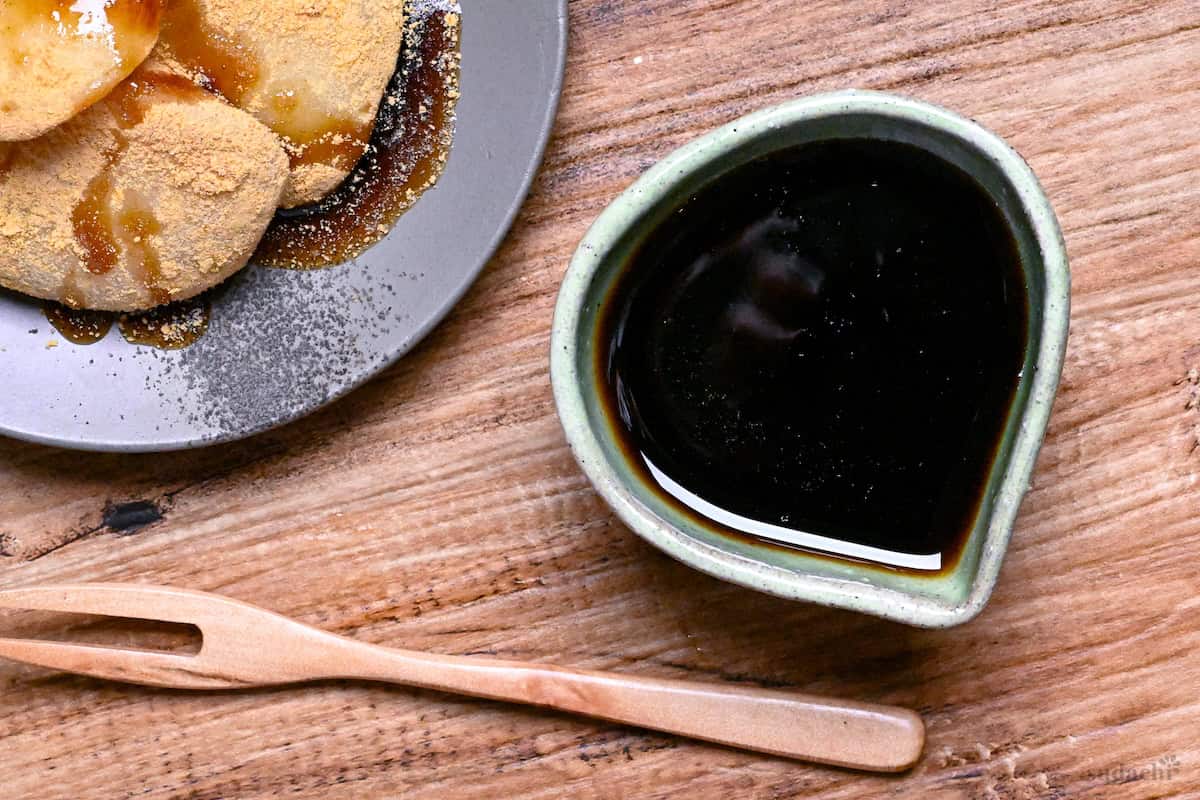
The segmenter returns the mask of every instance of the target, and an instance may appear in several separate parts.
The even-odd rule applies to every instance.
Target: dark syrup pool
[[[1027,343],[1027,293],[1016,242],[997,204],[973,178],[947,162],[909,144],[850,139],[808,144],[764,156],[719,178],[696,193],[642,242],[625,266],[601,310],[596,366],[611,420],[630,462],[666,501],[717,531],[904,569],[931,572],[954,566],[976,519],[1022,370]]]

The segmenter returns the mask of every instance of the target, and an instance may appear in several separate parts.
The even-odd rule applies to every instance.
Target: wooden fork
[[[234,689],[288,684],[323,679],[359,679],[402,684],[479,697],[551,708],[760,752],[863,770],[894,772],[907,769],[917,761],[924,745],[924,725],[918,714],[902,708],[732,685],[659,679],[476,657],[431,654],[383,647],[331,634],[248,604],[217,595],[175,588],[118,584],[84,584],[0,590],[0,608],[92,614],[189,624],[199,628],[203,641],[198,654],[187,655],[38,640],[0,638],[0,656],[48,668],[129,683],[194,690]]]

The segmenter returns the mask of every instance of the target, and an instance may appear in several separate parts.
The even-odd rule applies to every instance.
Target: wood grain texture
[[[147,456],[83,455],[0,441],[0,585],[131,579],[221,592],[363,640],[448,653],[478,653],[644,675],[731,681],[910,706],[925,714],[930,737],[924,762],[903,777],[876,777],[746,754],[615,726],[420,691],[339,682],[292,690],[200,696],[119,686],[0,664],[0,761],[8,797],[682,797],[1145,798],[1200,795],[1200,597],[1200,180],[1200,5],[1193,0],[945,0],[935,3],[876,0],[580,0],[571,3],[572,46],[562,107],[546,163],[509,239],[461,306],[417,351],[369,385],[313,417],[249,441],[192,453]],[[853,86],[900,91],[962,111],[1008,138],[1035,168],[1062,219],[1074,274],[1072,337],[1050,431],[992,603],[975,622],[949,631],[925,631],[771,598],[701,576],[659,554],[616,522],[573,464],[554,414],[546,366],[553,296],[573,248],[600,209],[654,161],[694,136],[759,107],[816,91]],[[107,503],[154,501],[163,519],[133,533],[104,526]]]
[[[452,655],[385,646],[335,634],[224,595],[141,583],[45,584],[0,591],[0,608],[22,618],[26,613],[107,618],[119,629],[121,619],[194,630],[203,646],[190,652],[166,648],[118,646],[20,636],[0,637],[0,658],[62,672],[148,687],[193,690],[240,690],[336,680],[372,681],[546,708],[762,753],[866,771],[893,773],[910,770],[924,753],[924,721],[910,709],[725,682],[649,677],[611,671],[587,670],[477,655]]]

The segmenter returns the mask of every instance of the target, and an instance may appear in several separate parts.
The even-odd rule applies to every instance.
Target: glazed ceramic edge
[[[1029,485],[1060,378],[1069,326],[1070,276],[1063,237],[1051,205],[1033,171],[1007,143],[978,124],[944,108],[897,95],[849,89],[800,99],[749,114],[681,147],[652,167],[601,213],[576,250],[562,284],[555,309],[551,341],[551,378],[558,414],[575,459],[599,493],[628,528],[682,563],[718,578],[781,597],[857,611],[921,627],[948,627],[969,621],[984,608],[994,588],[1021,501]],[[580,331],[594,276],[609,254],[649,211],[662,203],[683,184],[728,155],[789,126],[864,114],[937,130],[991,162],[1012,187],[1038,246],[1044,283],[1039,330],[1030,331],[1034,371],[1024,403],[1013,411],[1019,426],[992,507],[977,564],[964,600],[953,604],[930,596],[872,584],[867,580],[832,577],[786,569],[714,547],[675,528],[650,511],[634,495],[621,472],[611,465],[589,420],[585,390],[587,376],[580,374]]]

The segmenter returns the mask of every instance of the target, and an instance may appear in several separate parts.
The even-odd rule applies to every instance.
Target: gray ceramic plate
[[[566,52],[566,0],[463,0],[461,95],[455,141],[443,178],[398,223],[387,238],[354,261],[331,269],[309,272],[248,268],[215,301],[209,331],[197,344],[178,352],[129,345],[115,330],[97,345],[77,346],[63,341],[42,315],[39,304],[9,293],[0,296],[0,433],[44,443],[89,450],[161,451],[233,440],[294,420],[346,393],[404,354],[442,319],[477,276],[509,228],[539,164],[555,114]]]

